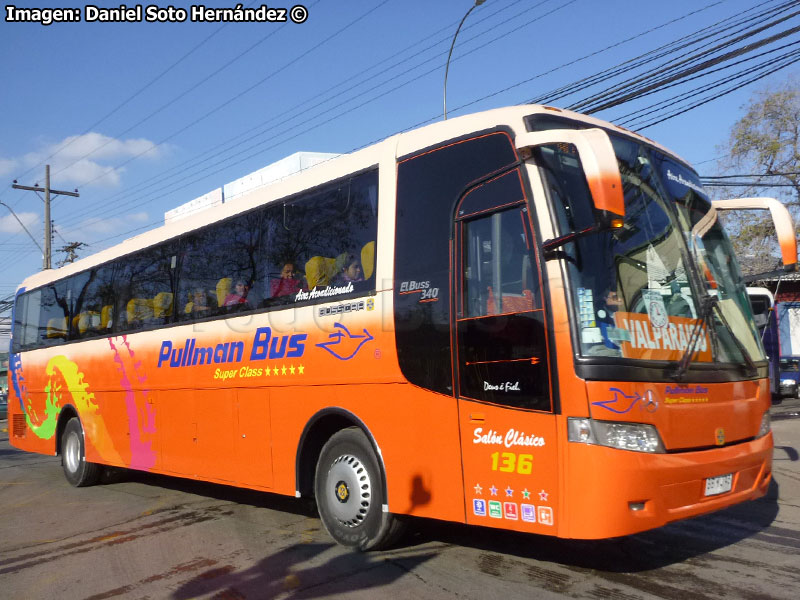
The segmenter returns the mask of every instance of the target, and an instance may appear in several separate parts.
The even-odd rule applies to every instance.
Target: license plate
[[[706,479],[705,490],[705,495],[709,496],[721,494],[730,491],[732,487],[733,474],[723,475]]]

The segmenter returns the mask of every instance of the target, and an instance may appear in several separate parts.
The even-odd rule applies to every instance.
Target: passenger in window
[[[247,297],[249,291],[249,287],[245,281],[241,279],[237,279],[233,291],[226,296],[223,303],[224,306],[236,306],[240,304],[245,304],[248,302]]]
[[[298,294],[296,293],[302,289],[302,282],[298,276],[294,262],[286,262],[281,270],[279,278],[272,279],[270,283],[270,297],[279,297]]]
[[[210,310],[208,295],[204,289],[200,288],[196,288],[192,293],[190,308],[190,312],[196,315],[205,313]]]
[[[342,260],[339,264],[343,265],[332,281],[332,285],[341,285],[353,282],[359,282],[364,280],[363,273],[360,261],[354,254],[348,253],[341,256]]]

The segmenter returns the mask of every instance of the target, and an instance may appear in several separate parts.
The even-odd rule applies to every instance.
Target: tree
[[[88,244],[81,242],[70,242],[57,250],[57,252],[65,253],[65,256],[57,262],[57,266],[61,267],[67,264],[74,262],[78,258],[78,251],[85,247],[88,247]]]
[[[744,175],[748,185],[726,189],[726,195],[743,197],[768,195],[779,198],[786,204],[797,225],[800,212],[800,78],[791,76],[781,83],[757,90],[744,108],[746,112],[732,127],[728,143],[722,150],[727,153],[722,165],[726,172]],[[744,272],[750,274],[776,269],[780,261],[771,219],[762,213],[743,214],[733,213],[725,215],[725,226],[732,234],[734,246]]]

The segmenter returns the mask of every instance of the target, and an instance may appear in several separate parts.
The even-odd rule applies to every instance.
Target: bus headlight
[[[619,449],[655,453],[661,453],[665,451],[657,431],[653,425],[633,423],[600,421],[587,418],[568,418],[568,440],[572,442],[600,445]]]
[[[771,430],[771,419],[768,410],[763,416],[761,422],[759,430],[755,438],[761,438],[768,434]]]

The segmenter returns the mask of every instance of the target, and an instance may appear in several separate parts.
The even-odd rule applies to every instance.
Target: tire
[[[340,431],[333,435],[323,447],[317,464],[315,476],[315,495],[319,513],[324,527],[337,543],[363,551],[383,548],[394,542],[402,531],[402,526],[395,516],[382,510],[385,500],[383,490],[383,479],[377,458],[371,444],[362,430],[355,426]]]
[[[93,485],[98,481],[101,473],[101,465],[87,462],[85,458],[85,444],[83,431],[80,421],[77,417],[73,417],[67,423],[61,436],[61,461],[65,476],[68,482],[75,487],[83,487]]]

